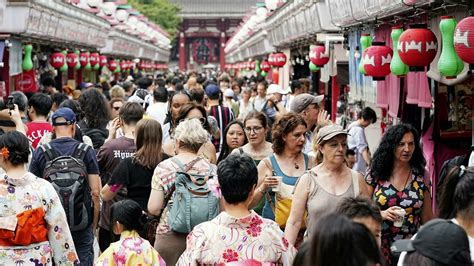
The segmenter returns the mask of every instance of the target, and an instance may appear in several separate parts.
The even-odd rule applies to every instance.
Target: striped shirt
[[[220,130],[220,139],[214,139],[213,137],[212,141],[218,153],[221,149],[224,139],[226,138],[222,135],[224,134],[224,130],[228,124],[234,120],[234,115],[232,111],[227,107],[226,107],[220,105],[216,106],[212,106],[210,110],[209,115],[215,118],[217,121],[218,126]]]

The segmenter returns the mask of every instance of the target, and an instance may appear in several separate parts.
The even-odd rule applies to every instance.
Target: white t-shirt
[[[149,106],[146,112],[148,116],[157,121],[163,126],[168,110],[168,103],[164,102],[158,102]]]

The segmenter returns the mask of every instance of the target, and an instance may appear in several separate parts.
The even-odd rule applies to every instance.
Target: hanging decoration
[[[372,36],[371,38],[370,34],[367,34],[363,33],[365,34],[361,34],[360,42],[361,50],[361,57],[364,58],[364,53],[366,49],[372,45]],[[358,68],[359,72],[365,75],[365,70],[364,66],[363,59],[361,59]]]
[[[90,70],[92,69],[90,59],[90,53],[88,52],[86,53],[88,57],[87,63],[85,67],[86,70]]]
[[[117,64],[116,68],[114,72],[115,73],[120,73],[122,71],[120,65],[121,60],[116,60]]]
[[[255,61],[251,61],[249,65],[249,69],[251,70],[255,70],[256,68],[256,62]]]
[[[50,57],[50,63],[55,69],[59,69],[60,68],[64,65],[65,59],[64,55],[60,52],[58,51],[53,53],[52,53]]]
[[[62,50],[61,53],[62,53],[64,58],[63,63],[63,64],[60,68],[59,70],[62,72],[64,72],[68,70],[68,66],[66,61],[67,51],[68,50]]]
[[[329,56],[330,55],[326,54],[325,47],[324,45],[315,45],[311,50],[309,54],[309,59],[314,65],[318,67],[322,67],[329,62]]]
[[[274,65],[275,59],[275,55],[276,54],[273,53],[269,54],[268,59],[268,61],[269,65],[273,67]]]
[[[262,61],[262,63],[260,65],[261,70],[264,72],[269,72],[271,70],[271,66],[268,61]]]
[[[274,84],[278,84],[279,82],[279,70],[277,69],[273,69],[272,74],[272,80]]]
[[[414,24],[400,35],[397,47],[399,54],[401,60],[410,67],[410,70],[415,71],[424,71],[425,67],[431,63],[437,54],[437,39],[434,33],[427,28],[426,24]]]
[[[90,55],[89,60],[92,67],[96,67],[94,66],[98,65],[100,59],[99,58],[99,54],[96,52],[92,52],[94,53],[90,53]]]
[[[282,67],[286,64],[287,60],[287,58],[285,54],[280,52],[279,53],[275,53],[274,56],[273,61],[274,59],[273,66],[274,66],[278,68]]]
[[[120,62],[120,67],[122,71],[126,71],[128,67],[127,61],[125,60],[124,60]]]
[[[80,65],[85,68],[89,62],[89,54],[86,52],[81,52],[79,58]]]
[[[79,50],[75,50],[75,55],[76,53],[77,59],[76,66],[74,68],[75,70],[79,70],[81,68],[81,64],[79,59],[80,57],[80,52]]]
[[[255,70],[258,75],[261,71],[260,62],[261,61],[257,60],[255,62]]]
[[[386,76],[390,74],[390,65],[393,55],[393,51],[390,47],[386,46],[384,42],[373,42],[371,46],[366,49],[362,60],[364,64],[364,69],[367,76],[371,76],[374,80],[378,81],[380,80],[384,80]]]
[[[32,52],[33,48],[32,44],[28,44],[24,46],[24,56],[22,64],[22,70],[25,71],[29,71],[33,69]]]
[[[454,47],[457,54],[462,60],[470,65],[470,69],[474,71],[474,16],[470,16],[463,19],[458,23],[455,30],[454,41]]]
[[[67,66],[74,69],[78,62],[78,58],[77,54],[71,51],[67,54],[66,58]]]
[[[108,64],[108,69],[112,72],[114,72],[117,68],[117,62],[113,59],[111,59]]]
[[[459,57],[456,53],[454,47],[454,32],[456,25],[456,21],[453,16],[442,16],[439,27],[441,32],[442,40],[441,54],[438,61],[438,68],[441,74],[448,79],[454,78],[463,71],[464,67],[464,63]]]
[[[312,72],[316,72],[320,70],[320,68],[312,62],[310,62],[309,65],[309,70]]]
[[[409,71],[409,67],[401,60],[398,51],[398,41],[400,36],[403,32],[403,30],[401,26],[394,26],[396,27],[392,27],[391,36],[392,41],[393,45],[393,57],[390,66],[391,73],[399,77],[405,76]]]
[[[107,64],[107,56],[103,55],[100,55],[99,58],[99,66],[102,67],[106,66]]]
[[[268,73],[269,72],[261,71],[260,75],[263,77],[267,77]]]

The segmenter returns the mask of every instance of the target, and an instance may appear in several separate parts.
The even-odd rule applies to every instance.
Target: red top
[[[26,124],[27,128],[27,136],[33,148],[36,149],[41,138],[45,133],[54,131],[50,123],[48,122],[30,122]]]

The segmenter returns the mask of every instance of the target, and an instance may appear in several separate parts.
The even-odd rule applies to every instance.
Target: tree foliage
[[[177,29],[182,20],[182,18],[178,16],[178,12],[181,11],[179,7],[171,3],[167,0],[129,0],[128,3],[130,4],[141,13],[145,15],[151,21],[163,28],[166,32],[170,34],[171,39],[175,36]]]

